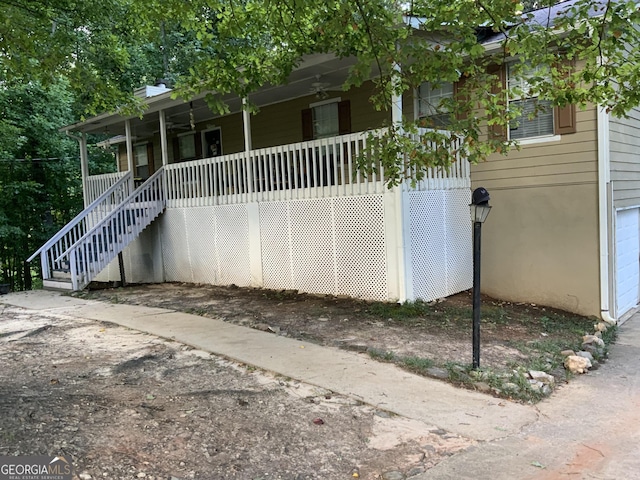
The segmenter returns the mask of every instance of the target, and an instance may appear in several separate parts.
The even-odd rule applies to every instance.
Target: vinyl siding
[[[633,109],[629,114],[629,119],[610,117],[610,170],[614,208],[623,208],[640,204],[640,109]]]
[[[293,143],[302,141],[302,127],[301,112],[312,104],[319,101],[314,94],[285,102],[264,107],[255,115],[251,116],[251,123],[253,148],[263,148],[271,146]],[[376,112],[369,101],[374,87],[372,82],[365,82],[361,87],[353,88],[347,92],[329,91],[327,100],[333,98],[339,98],[343,100],[350,100],[352,132],[357,132],[381,127],[385,121],[389,122],[391,115],[389,111]]]

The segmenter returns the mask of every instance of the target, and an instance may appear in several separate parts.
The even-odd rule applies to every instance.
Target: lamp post
[[[481,235],[481,228],[489,213],[491,208],[488,203],[490,197],[488,191],[483,187],[479,187],[473,191],[470,207],[471,219],[473,223],[473,291],[472,295],[473,309],[473,336],[472,340],[473,346],[473,368],[476,369],[480,366],[480,283]]]

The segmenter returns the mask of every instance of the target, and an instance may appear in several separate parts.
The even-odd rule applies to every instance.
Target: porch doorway
[[[221,127],[216,127],[211,129],[203,131],[202,134],[203,158],[210,158],[217,157],[223,155],[222,143],[221,138]]]

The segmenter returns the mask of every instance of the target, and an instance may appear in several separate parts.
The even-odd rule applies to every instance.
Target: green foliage
[[[60,80],[44,86],[36,82],[6,82],[0,92],[0,194],[0,282],[11,284],[12,288],[17,290],[31,287],[31,269],[23,263],[33,252],[82,209],[82,192],[77,143],[59,132],[58,128],[73,121],[72,107],[74,100],[65,81]]]
[[[306,54],[334,52],[337,56],[357,59],[343,87],[361,84],[373,76],[376,87],[370,98],[374,108],[389,109],[394,95],[407,94],[423,82],[459,82],[455,100],[445,106],[451,117],[446,132],[424,129],[434,126],[404,118],[371,144],[380,154],[372,164],[361,161],[362,169],[371,173],[384,169],[390,187],[407,177],[419,180],[427,168],[447,169],[455,161],[481,162],[494,153],[506,153],[518,144],[487,132],[487,127],[507,127],[520,113],[516,107],[508,108],[506,92],[493,66],[510,61],[527,63],[549,74],[530,79],[530,92],[558,106],[600,104],[616,115],[624,115],[640,103],[640,28],[640,11],[633,1],[579,0],[564,3],[551,28],[546,21],[532,22],[533,14],[524,12],[555,3],[548,0],[535,1],[491,0],[470,3],[466,0],[415,0],[409,3],[390,0],[353,0],[322,2],[307,0],[190,0],[95,0],[91,2],[23,0],[19,3],[4,3],[0,32],[0,79],[28,78],[50,84],[63,74],[77,94],[77,105],[86,115],[105,111],[140,112],[141,104],[130,94],[134,88],[165,78],[176,86],[175,95],[186,98],[208,92],[207,101],[220,112],[228,111],[221,97],[230,92],[244,97],[265,84],[282,84]],[[11,136],[21,141],[9,127],[0,121],[0,146]],[[500,35],[489,50],[477,41],[480,35]]]

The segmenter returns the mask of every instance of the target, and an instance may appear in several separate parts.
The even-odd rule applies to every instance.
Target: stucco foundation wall
[[[597,240],[598,236],[596,192],[595,185],[573,185],[571,186],[497,190],[490,191],[492,211],[483,227],[482,236],[482,291],[490,296],[511,301],[533,303],[550,306],[586,315],[599,315],[599,273]]]
[[[596,112],[594,108],[577,112],[577,132],[554,139],[526,145],[506,156],[495,156],[485,163],[472,167],[472,188],[483,186],[489,191],[493,208],[482,230],[482,292],[500,299],[550,306],[586,315],[600,315],[599,269]]]

